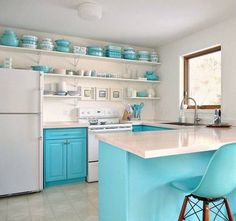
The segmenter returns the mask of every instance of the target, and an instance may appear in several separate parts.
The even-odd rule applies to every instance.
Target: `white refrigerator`
[[[35,71],[27,70],[0,69],[0,196],[31,192],[40,191],[43,187],[43,161],[41,116],[42,92],[42,78],[40,73]]]

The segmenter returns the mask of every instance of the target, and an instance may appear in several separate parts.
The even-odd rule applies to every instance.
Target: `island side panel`
[[[128,221],[127,216],[128,218],[128,207],[127,209],[128,201],[128,168],[128,153],[119,149],[118,148],[108,144],[100,141],[99,144],[99,221]]]
[[[129,153],[128,162],[129,166],[128,179],[129,187],[128,200],[128,206],[129,212],[128,221],[177,221],[184,197],[184,194],[174,189],[170,186],[170,182],[179,179],[194,176],[202,175],[205,171],[209,161],[215,151],[211,151],[207,152],[170,156],[148,159],[144,159]],[[195,221],[197,217],[188,218],[189,221]]]

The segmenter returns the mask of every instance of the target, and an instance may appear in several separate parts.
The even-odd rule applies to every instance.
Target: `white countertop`
[[[206,151],[215,150],[224,144],[229,143],[236,142],[236,127],[226,128],[207,128],[204,126],[190,127],[176,126],[164,124],[160,124],[159,122],[149,122],[149,126],[150,125],[154,125],[167,128],[176,128],[176,130],[147,132],[132,133],[132,132],[109,134],[103,134],[97,135],[97,138],[102,141],[106,142],[119,148],[126,151],[139,156],[143,158],[150,158],[166,156],[182,154],[191,153],[201,152]],[[141,122],[147,126],[148,122]]]
[[[49,128],[73,128],[88,127],[88,124],[84,123],[77,122],[73,122],[67,121],[69,122],[44,122],[43,124],[43,128],[46,128],[44,129]]]

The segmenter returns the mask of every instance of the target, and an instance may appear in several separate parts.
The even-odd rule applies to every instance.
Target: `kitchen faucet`
[[[180,110],[182,111],[184,107],[184,101],[191,100],[193,101],[195,106],[194,117],[194,125],[197,125],[200,120],[200,118],[198,118],[198,110],[197,112],[198,108],[197,105],[196,100],[191,97],[184,97],[182,101],[181,100]]]

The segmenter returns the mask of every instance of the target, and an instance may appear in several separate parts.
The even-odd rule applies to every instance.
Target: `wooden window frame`
[[[184,56],[184,97],[187,97],[189,93],[189,60],[193,58],[199,57],[205,55],[216,52],[221,51],[221,46],[217,46],[215,47],[214,47],[204,50],[194,53]],[[221,107],[221,105],[202,105],[197,107],[199,108],[197,109],[220,109]],[[190,105],[189,106],[189,102],[190,101],[186,100],[183,102],[188,105],[187,109],[194,109],[195,107],[196,106]]]

